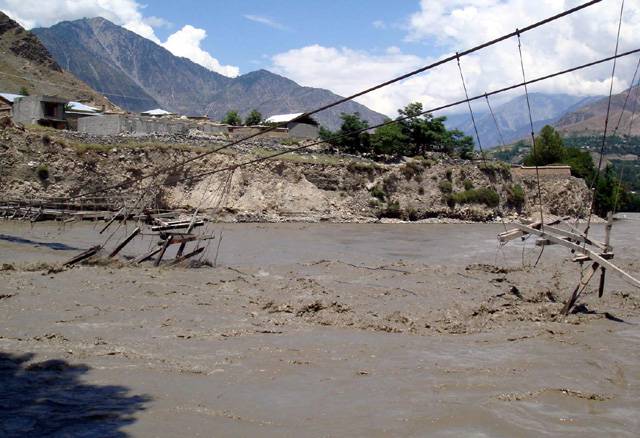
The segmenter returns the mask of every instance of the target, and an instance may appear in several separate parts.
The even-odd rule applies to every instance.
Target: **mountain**
[[[95,106],[105,106],[110,109],[114,109],[113,105],[103,96],[95,91],[68,71],[63,70],[34,34],[24,29],[17,23],[0,11],[0,92],[18,94],[25,87],[30,94],[39,94],[54,95],[78,101],[85,101]]]
[[[597,134],[603,134],[608,103],[608,96],[594,101],[568,112],[554,124],[561,133],[581,136]],[[609,127],[608,132],[610,136],[619,124],[617,134],[640,136],[640,87],[636,86],[618,94],[612,96]],[[624,113],[622,111],[626,99],[627,101]]]
[[[102,92],[119,105],[131,111],[137,111],[160,107],[180,114],[195,115],[206,114],[215,119],[221,119],[228,110],[237,110],[243,117],[255,108],[266,117],[275,114],[303,112],[341,98],[328,90],[301,86],[290,80],[265,70],[256,71],[234,78],[229,78],[209,70],[184,58],[175,56],[159,45],[102,18],[92,18],[59,23],[49,28],[40,28],[32,30],[48,49],[59,64]],[[372,124],[381,122],[385,117],[356,102],[348,102],[314,116],[322,125],[334,130],[342,123],[338,115],[342,112],[357,112]]]
[[[529,97],[534,128],[536,132],[547,124],[554,124],[567,113],[575,110],[600,98],[598,97],[582,97],[559,94],[529,93]],[[531,131],[527,105],[526,96],[521,95],[503,104],[492,107],[505,144],[508,144],[529,136]],[[474,111],[474,115],[483,147],[491,148],[502,144],[499,132],[496,128],[496,123],[488,110],[481,112]],[[451,129],[459,129],[475,139],[475,133],[471,119],[468,113],[447,116],[446,126]]]

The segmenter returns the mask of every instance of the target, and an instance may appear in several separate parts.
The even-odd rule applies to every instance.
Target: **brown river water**
[[[180,268],[128,267],[118,263],[85,265],[59,271],[56,265],[108,237],[96,233],[102,223],[83,223],[63,228],[56,224],[0,222],[0,387],[0,436],[159,436],[372,437],[475,436],[479,437],[606,436],[637,437],[640,431],[640,291],[608,273],[605,297],[597,297],[597,280],[590,286],[578,312],[565,318],[558,313],[580,274],[567,249],[547,247],[537,268],[532,266],[541,250],[528,241],[498,247],[496,235],[505,229],[499,224],[449,225],[425,224],[209,224],[206,233],[215,234],[204,257],[217,260],[216,267]],[[615,224],[612,239],[618,266],[640,276],[640,216],[630,215]],[[150,236],[141,236],[123,251],[126,256],[137,256],[156,243]],[[131,225],[112,236],[107,247],[111,248],[132,229]],[[596,225],[592,235],[602,237],[603,225]]]

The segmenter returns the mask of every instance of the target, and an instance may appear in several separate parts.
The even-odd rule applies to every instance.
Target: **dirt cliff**
[[[224,220],[255,221],[301,220],[306,221],[373,221],[378,219],[415,221],[440,219],[445,220],[490,221],[499,217],[532,216],[538,209],[536,180],[513,177],[508,165],[457,160],[438,155],[391,164],[380,164],[365,160],[316,152],[292,154],[204,177],[198,174],[267,155],[286,146],[257,142],[241,150],[235,149],[215,154],[173,170],[168,174],[133,185],[131,190],[111,190],[106,193],[137,196],[143,191],[154,194],[157,206],[172,208],[194,207],[215,212],[216,216]],[[61,197],[102,189],[149,173],[153,170],[195,156],[215,144],[213,140],[202,141],[185,138],[135,138],[119,137],[82,139],[78,134],[44,130],[30,131],[8,126],[0,132],[0,192],[3,198]],[[542,179],[542,195],[545,212],[555,215],[583,216],[588,206],[589,192],[583,181],[572,177]]]

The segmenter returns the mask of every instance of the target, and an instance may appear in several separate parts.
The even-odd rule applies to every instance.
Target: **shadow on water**
[[[15,236],[8,235],[4,234],[0,234],[0,240],[9,241],[7,242],[22,244],[26,244],[34,246],[46,247],[55,250],[79,250],[79,248],[73,247],[62,243],[50,242],[40,242],[36,241]]]
[[[80,377],[88,371],[89,367],[81,364],[74,365],[62,360],[53,360],[28,364],[34,354],[15,355],[0,352],[0,436],[7,437],[42,436],[126,437],[126,434],[119,429],[136,421],[134,415],[138,411],[145,409],[145,404],[152,399],[145,395],[128,395],[128,389],[120,386],[102,386],[87,384],[80,381]]]

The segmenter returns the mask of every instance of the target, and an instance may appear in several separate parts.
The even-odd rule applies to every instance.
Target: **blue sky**
[[[438,49],[423,43],[404,43],[405,32],[404,27],[408,16],[418,9],[418,1],[406,1],[370,0],[366,1],[346,0],[341,2],[280,0],[262,1],[253,0],[233,2],[182,0],[178,9],[175,1],[158,0],[148,2],[144,11],[146,15],[165,17],[172,22],[172,27],[157,29],[156,33],[163,41],[178,28],[188,24],[207,30],[207,37],[202,46],[225,64],[237,65],[243,73],[270,65],[269,57],[278,53],[303,46],[314,44],[330,47],[348,46],[354,49],[375,52],[383,51],[390,46],[397,46],[403,49],[411,45],[411,52],[426,55],[437,55]],[[274,22],[274,26],[251,20],[245,16],[265,18]]]
[[[41,0],[0,0],[0,8],[27,28],[55,25],[59,21],[101,16],[161,45],[176,55],[185,57],[213,71],[232,77],[263,67],[306,86],[325,88],[342,95],[348,95],[430,63],[439,58],[492,39],[580,4],[587,0],[307,0],[179,1],[155,0]],[[547,74],[613,55],[621,0],[603,0],[594,6],[522,36],[524,63],[529,78]],[[428,109],[459,99],[463,93],[455,63],[444,66],[359,98],[359,102],[390,116],[395,115],[397,109],[413,101],[420,101]],[[515,38],[465,58],[462,62],[469,94],[476,95],[520,82],[521,74]],[[609,89],[611,65],[603,65],[532,86],[530,91],[585,96],[607,94]],[[640,1],[626,1],[620,51],[640,48]],[[637,61],[630,57],[619,62],[613,89],[617,93],[627,88]],[[506,95],[495,99],[498,103],[514,96]]]

